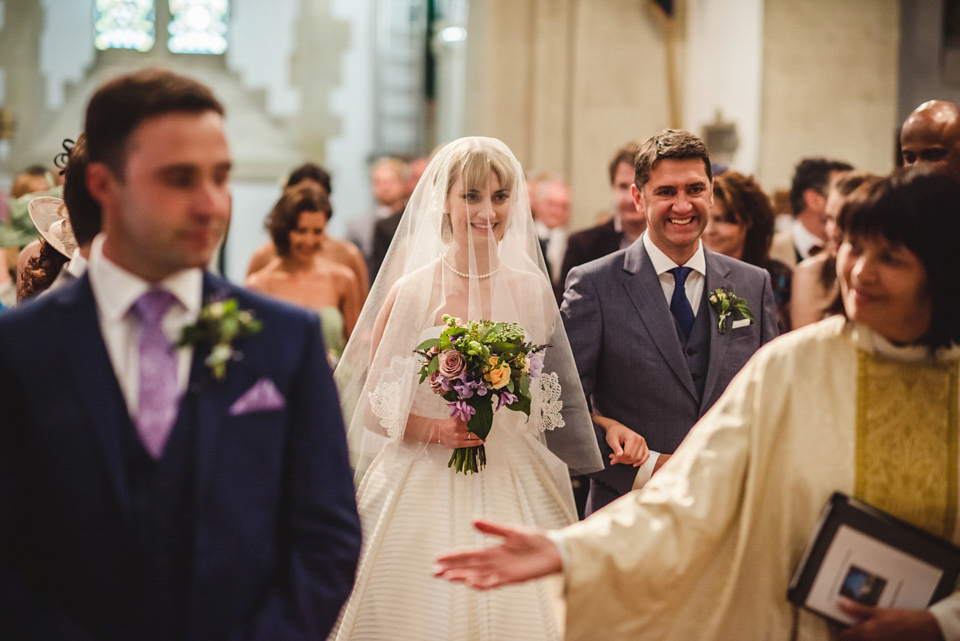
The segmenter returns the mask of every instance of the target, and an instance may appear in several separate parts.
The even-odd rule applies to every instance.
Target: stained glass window
[[[95,45],[99,50],[112,49],[133,49],[141,51],[148,51],[153,47],[155,39],[155,17],[153,0],[96,0],[95,19]]]
[[[227,47],[227,25],[229,9],[229,0],[169,0],[171,19],[169,30],[168,50],[173,53],[223,54]]]

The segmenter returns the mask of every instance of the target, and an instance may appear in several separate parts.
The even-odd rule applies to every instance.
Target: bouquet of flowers
[[[526,342],[524,331],[517,324],[484,320],[465,322],[444,314],[445,327],[439,337],[424,341],[414,351],[423,358],[419,382],[428,381],[432,391],[447,400],[453,416],[466,421],[468,430],[482,440],[486,439],[492,425],[494,412],[504,408],[530,415],[531,408],[530,381],[539,377],[543,367],[543,351],[547,346]],[[455,449],[448,463],[448,467],[455,467],[458,472],[475,473],[485,466],[485,449],[482,445]]]

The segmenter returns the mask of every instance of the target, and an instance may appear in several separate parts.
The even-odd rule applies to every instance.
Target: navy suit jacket
[[[192,421],[197,443],[191,473],[194,511],[191,515],[192,549],[185,638],[206,641],[225,639],[315,641],[326,637],[352,587],[360,545],[360,530],[339,402],[325,355],[317,316],[239,289],[205,274],[204,300],[213,295],[233,298],[263,321],[261,333],[235,341],[243,359],[228,363],[225,380],[215,380],[203,362],[210,347],[195,347],[190,378],[177,421]],[[67,641],[128,640],[137,590],[128,487],[121,459],[120,430],[131,429],[130,419],[99,328],[96,306],[87,276],[73,284],[0,316],[0,626],[8,638]],[[286,400],[284,408],[231,415],[229,407],[256,382],[269,377]]]
[[[617,231],[612,217],[609,221],[580,231],[569,236],[561,270],[561,288],[566,282],[567,276],[572,268],[613,253],[619,250],[623,234]]]
[[[641,240],[625,249],[570,270],[561,313],[585,393],[595,410],[644,436],[651,450],[672,454],[694,424],[715,403],[733,377],[760,346],[777,336],[777,315],[768,271],[705,249],[707,293],[726,286],[745,300],[756,318],[752,324],[734,329],[729,319],[726,333],[718,333],[718,312],[704,300],[697,314],[710,313],[711,336],[708,368],[702,397],[698,396],[663,289]],[[595,509],[630,490],[637,471],[632,466],[609,463],[610,450],[598,429],[598,437],[606,468],[592,476],[590,505]],[[607,500],[598,500],[595,495],[609,489]]]

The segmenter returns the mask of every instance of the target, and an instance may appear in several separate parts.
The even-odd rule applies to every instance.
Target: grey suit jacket
[[[734,376],[760,346],[777,336],[777,315],[769,274],[758,267],[706,250],[706,293],[726,286],[745,300],[756,318],[752,324],[734,329],[731,322],[723,335],[717,330],[718,312],[704,300],[697,314],[710,313],[711,329],[709,363],[702,399],[698,397],[662,287],[642,242],[636,242],[627,248],[570,270],[561,311],[585,394],[597,412],[618,421],[643,436],[651,450],[671,454],[702,415],[714,404]],[[631,490],[637,469],[623,464],[609,465],[610,450],[599,430],[598,439],[607,469],[592,475],[591,494],[606,491],[608,498],[601,505]]]

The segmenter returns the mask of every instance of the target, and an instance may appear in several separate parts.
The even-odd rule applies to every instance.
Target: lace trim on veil
[[[394,355],[389,366],[374,389],[368,395],[372,411],[379,419],[380,425],[386,430],[389,437],[394,439],[402,436],[409,410],[409,403],[413,396],[417,382],[416,372],[419,368],[420,360],[414,356],[404,357]]]
[[[561,397],[561,387],[558,374],[554,372],[544,373],[536,381],[532,401],[531,416],[535,421],[541,431],[552,430],[565,426],[565,422],[562,414],[563,404]]]

